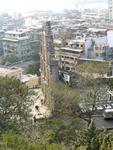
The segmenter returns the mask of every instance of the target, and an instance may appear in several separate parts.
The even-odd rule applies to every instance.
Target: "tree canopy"
[[[91,76],[95,77],[99,77],[102,76],[108,72],[109,68],[109,63],[107,62],[86,62],[82,64],[80,64],[77,66],[76,67],[76,71],[80,73],[89,77],[90,76],[91,78]]]
[[[78,91],[74,90],[66,85],[59,83],[54,83],[52,84],[51,85],[51,91],[54,103],[54,112],[64,116],[67,115],[69,116],[73,114],[75,115],[75,110],[77,110],[78,106],[79,99],[79,95]]]
[[[11,55],[4,56],[2,60],[2,64],[5,65],[3,64],[10,63],[8,64],[13,63],[14,63],[19,61],[18,57],[14,54],[9,54]]]
[[[35,74],[40,75],[40,70],[39,72],[40,66],[40,62],[38,61],[39,62],[34,62],[28,66],[27,71],[27,73],[31,74]]]
[[[29,92],[27,87],[18,80],[14,79],[16,78],[0,77],[0,130],[1,132],[4,131],[11,129],[16,130],[22,130],[28,122],[28,121],[30,118],[30,109],[31,101],[29,97]]]

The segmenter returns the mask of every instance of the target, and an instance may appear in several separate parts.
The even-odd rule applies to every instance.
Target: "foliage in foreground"
[[[59,83],[54,83],[50,85],[52,96],[54,100],[54,112],[58,114],[60,116],[72,116],[74,115],[75,117],[76,112],[79,108],[78,106],[79,98],[79,94],[77,90],[74,90],[66,85]]]
[[[46,139],[43,144],[36,141],[32,142],[26,137],[19,134],[18,134],[11,132],[7,132],[9,133],[2,134],[0,138],[0,150],[6,149],[9,150],[7,149],[12,150],[65,150],[66,147],[64,145],[55,143],[50,143],[48,142],[47,144]]]
[[[14,79],[16,78],[0,77],[0,132],[6,131],[11,129],[15,130],[19,130],[19,131],[25,128],[26,124],[28,126],[30,119],[30,109],[31,101],[29,97],[29,92],[27,87],[18,80]]]
[[[70,137],[68,143],[66,143],[64,142],[59,140],[58,142],[55,138],[55,137],[57,133],[54,131],[49,130],[44,133],[45,134],[39,134],[37,131],[38,137],[33,140],[24,135],[15,133],[16,132],[10,132],[12,131],[2,134],[0,137],[0,150],[8,149],[13,150],[67,150],[65,149],[70,150],[112,150],[113,148],[113,133],[112,133],[108,131],[100,131],[96,129],[93,121],[92,121],[88,128],[89,129],[80,130],[76,130],[75,128],[76,133],[73,140],[75,142],[71,143],[71,139]],[[65,138],[65,134],[64,133],[64,138]],[[65,133],[64,131],[62,132]],[[72,134],[71,132],[70,134]]]

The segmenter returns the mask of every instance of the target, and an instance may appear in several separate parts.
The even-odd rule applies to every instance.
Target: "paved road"
[[[95,122],[95,124],[98,129],[102,129],[105,128],[105,129],[109,128],[113,128],[113,119],[111,120],[104,120],[103,116],[94,116],[93,118]]]
[[[12,65],[18,67],[23,68],[24,72],[26,72],[27,67],[35,61],[31,60],[30,61],[22,62]]]

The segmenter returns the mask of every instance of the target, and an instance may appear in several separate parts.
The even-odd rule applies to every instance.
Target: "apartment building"
[[[26,60],[31,58],[35,52],[36,51],[38,51],[39,42],[39,38],[38,34],[35,34],[38,32],[34,32],[33,29],[19,29],[21,30],[9,31],[5,32],[5,36],[4,37],[2,40],[3,46],[3,50],[4,56],[13,54],[15,56],[19,59],[17,60]]]
[[[61,69],[64,70],[71,71],[75,71],[75,66],[76,68],[77,61],[82,54],[83,54],[84,50],[84,45],[85,41],[83,40],[70,40],[66,43],[68,44],[64,47],[61,47],[60,52],[60,57],[59,55],[60,59],[60,63],[59,64]]]
[[[99,59],[104,60],[108,58],[109,56],[109,48],[107,42],[107,37],[105,36],[101,36],[103,37],[92,37],[86,38],[85,47],[85,54],[87,58],[95,59]]]
[[[113,30],[109,30],[105,32],[106,34],[104,35],[100,34],[102,35],[97,35],[99,34],[95,35],[93,33],[93,35],[86,38],[85,43],[85,57],[91,59],[106,60],[111,60],[113,57]]]

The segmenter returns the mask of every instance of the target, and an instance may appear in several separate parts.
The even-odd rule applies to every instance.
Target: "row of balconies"
[[[76,54],[65,52],[61,52],[60,55],[60,57],[65,57],[65,58],[70,56],[70,58],[75,58],[75,59],[79,58],[81,54]]]

